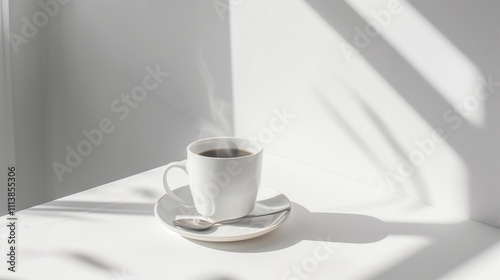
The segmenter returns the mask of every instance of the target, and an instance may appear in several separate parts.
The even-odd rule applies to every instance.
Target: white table
[[[154,204],[164,193],[161,181],[162,168],[158,168],[19,212],[18,244],[18,273],[7,272],[5,261],[1,264],[0,279],[128,280],[135,279],[237,280],[252,279],[366,279],[395,280],[410,279],[477,280],[500,279],[500,230],[356,182],[267,154],[264,159],[263,185],[275,188],[288,196],[294,204],[290,218],[276,231],[256,239],[232,243],[216,243],[194,242],[167,231],[156,219],[153,213]],[[1,226],[1,254],[5,256],[6,226]],[[184,178],[174,173],[174,181],[182,185]]]

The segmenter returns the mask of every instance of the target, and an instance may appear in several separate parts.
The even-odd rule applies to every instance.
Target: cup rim
[[[259,143],[257,141],[247,138],[242,137],[226,136],[221,136],[217,137],[213,137],[200,139],[195,141],[191,143],[187,146],[187,152],[190,154],[201,158],[215,160],[228,160],[243,159],[253,157],[263,152],[263,146]],[[229,139],[246,141],[253,144],[257,149],[258,150],[249,155],[237,157],[225,158],[220,158],[204,156],[194,152],[190,149],[195,145],[205,141],[215,140],[217,139]]]

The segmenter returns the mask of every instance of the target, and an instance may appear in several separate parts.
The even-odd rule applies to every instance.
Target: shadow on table
[[[70,201],[58,200],[28,210],[32,212],[57,212],[55,213],[71,212],[75,213],[75,217],[83,213],[89,213],[93,212],[97,213],[110,214],[136,215],[153,216],[153,212],[154,204],[150,203],[122,202],[104,202],[82,201]]]
[[[156,198],[158,195],[146,187],[137,186],[136,191],[123,198],[109,201],[74,200],[59,199],[25,210],[27,212],[31,215],[50,216],[64,218],[81,219],[85,219],[85,215],[90,213],[109,214],[132,215],[153,216],[154,203],[148,203],[130,202],[130,199],[140,197],[150,199]]]
[[[449,271],[466,262],[478,254],[500,242],[500,234],[498,229],[470,220],[457,223],[442,224],[438,223],[422,223],[386,222],[370,216],[357,214],[312,212],[297,203],[292,203],[292,211],[289,218],[281,227],[266,235],[253,239],[243,241],[224,243],[214,243],[189,240],[202,246],[218,250],[243,253],[255,253],[275,251],[287,248],[302,241],[321,241],[331,244],[339,243],[346,244],[367,244],[381,241],[390,236],[418,236],[431,241],[410,258],[398,260],[393,268],[373,276],[373,280],[400,279],[405,279],[405,275],[419,275],[420,279],[438,279],[445,271]],[[426,268],[424,272],[421,268]]]
[[[303,240],[322,241],[348,243],[367,243],[376,242],[384,239],[388,234],[383,221],[369,216],[356,214],[328,213],[311,212],[299,204],[292,202],[292,210],[289,218],[281,227],[268,234],[258,238],[244,241],[224,243],[214,243],[201,241],[189,240],[203,246],[224,251],[256,253],[279,250],[289,247]]]

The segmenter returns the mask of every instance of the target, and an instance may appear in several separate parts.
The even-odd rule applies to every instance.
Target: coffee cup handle
[[[163,184],[166,192],[169,197],[174,200],[182,204],[187,204],[190,202],[181,198],[175,194],[174,193],[168,184],[167,178],[168,176],[169,171],[173,168],[179,168],[183,170],[184,172],[188,173],[187,170],[186,166],[187,164],[187,160],[177,162],[173,162],[167,165],[163,175]]]

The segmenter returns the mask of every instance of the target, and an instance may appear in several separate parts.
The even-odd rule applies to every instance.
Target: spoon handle
[[[271,215],[283,212],[288,211],[292,208],[290,207],[288,207],[284,209],[281,209],[271,212],[260,214],[253,215],[249,215],[242,217],[233,219],[218,221],[214,221],[214,224],[228,224],[237,222],[243,220],[243,219],[252,218],[258,217]]]

